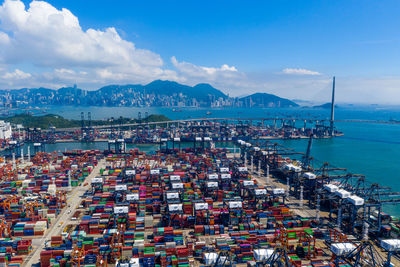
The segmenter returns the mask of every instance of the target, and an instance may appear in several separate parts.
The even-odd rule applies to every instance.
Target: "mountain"
[[[165,93],[170,95],[175,94],[181,94],[197,99],[201,101],[208,101],[209,97],[207,96],[211,96],[215,98],[219,98],[220,97],[224,99],[228,97],[219,90],[215,88],[208,84],[202,83],[192,87],[185,85],[180,84],[176,82],[170,81],[156,80],[144,86],[147,93],[154,93],[156,94]]]
[[[58,94],[65,95],[83,95],[85,94],[83,89],[81,89],[74,87],[62,87],[64,88],[59,88],[57,91]]]
[[[146,85],[135,84],[119,85],[107,85],[97,90],[91,91],[80,89],[76,87],[65,87],[57,89],[37,88],[28,89],[26,88],[14,90],[0,90],[0,104],[16,107],[20,105],[83,105],[106,106],[204,106],[208,107],[228,98],[224,93],[208,84],[199,84],[194,87],[171,81],[156,80]]]
[[[0,106],[13,107],[25,107],[33,105],[74,105],[97,106],[111,106],[142,107],[149,106],[158,107],[162,106],[171,107],[294,107],[299,105],[291,101],[271,94],[259,93],[242,97],[232,98],[207,83],[201,83],[194,86],[185,85],[172,81],[156,80],[144,85],[139,84],[113,85],[108,85],[92,91],[77,88],[77,86],[60,88],[56,90],[45,88],[40,88],[9,90],[0,90]]]
[[[0,90],[0,95],[7,93],[14,95],[19,94],[29,94],[31,93],[43,95],[49,95],[53,93],[54,93],[55,90],[47,88],[43,88],[41,87],[39,88],[25,88],[9,90]]]
[[[142,100],[150,95],[153,100],[152,105],[158,106],[181,105],[193,105],[196,103],[202,106],[209,106],[211,101],[219,98],[226,99],[227,97],[224,93],[208,84],[199,84],[193,87],[170,81],[157,80],[145,85],[136,84],[120,85],[109,85],[101,88],[95,91],[88,91],[88,98],[91,99],[93,97],[97,99],[97,103],[102,103],[106,105],[114,105],[116,101],[126,102],[131,103],[127,105],[147,105]],[[124,101],[122,97],[128,100]],[[122,99],[115,100],[120,97]],[[111,102],[110,99],[114,99]]]
[[[105,86],[95,91],[90,91],[87,93],[92,94],[100,94],[109,95],[116,94],[134,89],[136,91],[143,91],[143,87],[145,86],[138,84],[130,84],[126,85],[111,85]]]
[[[292,101],[288,99],[282,98],[272,94],[264,93],[256,93],[239,99],[239,101],[242,101],[244,107],[279,107],[283,108],[290,107],[295,107],[299,106],[299,105]]]
[[[227,96],[219,90],[215,88],[208,84],[198,84],[193,87],[185,85],[180,84],[176,82],[170,81],[156,80],[146,85],[135,84],[121,85],[110,85],[103,87],[96,91],[89,92],[89,94],[98,93],[106,94],[129,93],[128,91],[132,92],[141,93],[161,95],[168,95],[181,94],[186,96],[192,98],[207,100],[209,95],[213,96],[217,98],[221,97],[223,98],[227,98]]]
[[[195,92],[194,95],[198,95],[202,94],[203,96],[206,95],[212,95],[216,97],[217,98],[221,97],[222,98],[227,98],[227,95],[226,95],[220,91],[221,90],[216,89],[209,84],[204,83],[200,83],[193,87],[194,90],[195,88]],[[198,97],[200,97],[199,95]]]

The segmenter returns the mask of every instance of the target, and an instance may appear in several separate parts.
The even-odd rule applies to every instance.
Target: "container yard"
[[[400,151],[400,76],[397,66],[400,1],[374,1],[362,6],[356,1],[295,1],[219,1],[112,1],[0,0],[0,267],[400,267],[400,176],[398,172]]]
[[[4,159],[1,166],[0,234],[1,238],[0,265],[6,266],[237,266],[400,266],[397,254],[400,248],[397,219],[382,212],[384,203],[398,203],[397,193],[375,184],[369,186],[364,176],[348,174],[345,169],[325,165],[320,168],[313,168],[309,153],[298,153],[267,141],[262,147],[239,139],[240,153],[233,153],[223,148],[164,148],[153,154],[147,154],[137,149],[121,153],[98,151],[73,151],[62,154],[39,152],[32,156]]]

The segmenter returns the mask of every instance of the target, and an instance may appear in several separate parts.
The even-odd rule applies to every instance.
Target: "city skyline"
[[[106,1],[86,1],[84,6],[80,1],[25,1],[5,0],[0,3],[0,89],[32,88],[41,86],[55,88],[77,84],[80,88],[92,90],[110,84],[148,83],[156,79],[170,80],[189,85],[206,82],[234,97],[260,92],[271,93],[285,98],[325,102],[329,99],[332,75],[337,77],[337,102],[359,103],[399,104],[400,78],[396,64],[398,56],[398,42],[395,16],[400,7],[395,1],[362,1],[338,1],[334,3],[323,3],[319,1],[306,1],[255,2],[244,5],[236,1],[214,3],[206,1],[202,5],[177,1],[170,3],[119,2],[111,5]]]

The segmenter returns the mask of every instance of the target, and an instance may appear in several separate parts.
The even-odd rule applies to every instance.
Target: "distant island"
[[[241,107],[295,107],[299,105],[289,100],[271,94],[259,93],[244,97],[230,97],[209,84],[203,83],[192,86],[185,85],[171,81],[156,80],[146,85],[135,84],[121,85],[109,85],[93,91],[81,89],[76,86],[56,89],[42,88],[28,88],[8,90],[0,90],[0,105],[4,107],[11,108],[27,107],[33,105],[74,105],[97,106],[106,106],[115,107],[119,106],[136,107]]]
[[[0,118],[1,120],[15,124],[20,124],[28,128],[34,128],[49,129],[50,127],[63,128],[81,127],[81,120],[76,120],[63,118],[62,116],[51,114],[40,116],[35,116],[24,114],[20,114],[10,117],[4,117]],[[158,122],[167,121],[171,120],[169,118],[163,115],[149,115],[149,116],[140,120],[121,117],[111,119],[101,120],[92,120],[91,123],[92,126],[101,125],[115,125],[133,123]],[[87,122],[85,120],[85,125]]]
[[[332,104],[328,102],[329,103],[327,103],[320,105],[313,106],[312,108],[321,109],[331,109],[331,106]],[[335,104],[335,108],[338,108],[337,104],[336,106]]]
[[[290,100],[276,96],[276,95],[264,93],[257,93],[244,97],[240,99],[244,104],[247,107],[297,107],[300,106],[296,103]]]

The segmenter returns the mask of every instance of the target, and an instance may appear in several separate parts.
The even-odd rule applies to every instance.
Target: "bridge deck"
[[[174,120],[155,122],[132,123],[119,125],[104,125],[92,126],[93,129],[106,129],[120,127],[134,127],[146,125],[156,125],[174,123],[199,122],[204,121],[238,121],[288,121],[323,122],[328,122],[328,119],[315,119],[293,118],[294,119],[286,118],[276,118],[270,117],[266,118],[251,117],[247,118],[206,118],[188,119]],[[336,120],[333,122],[357,123],[366,123],[389,124],[400,124],[400,122],[394,121],[381,121],[359,120]],[[71,128],[60,128],[56,131],[75,131],[81,129],[81,127],[73,127]],[[48,129],[43,131],[49,131]]]

